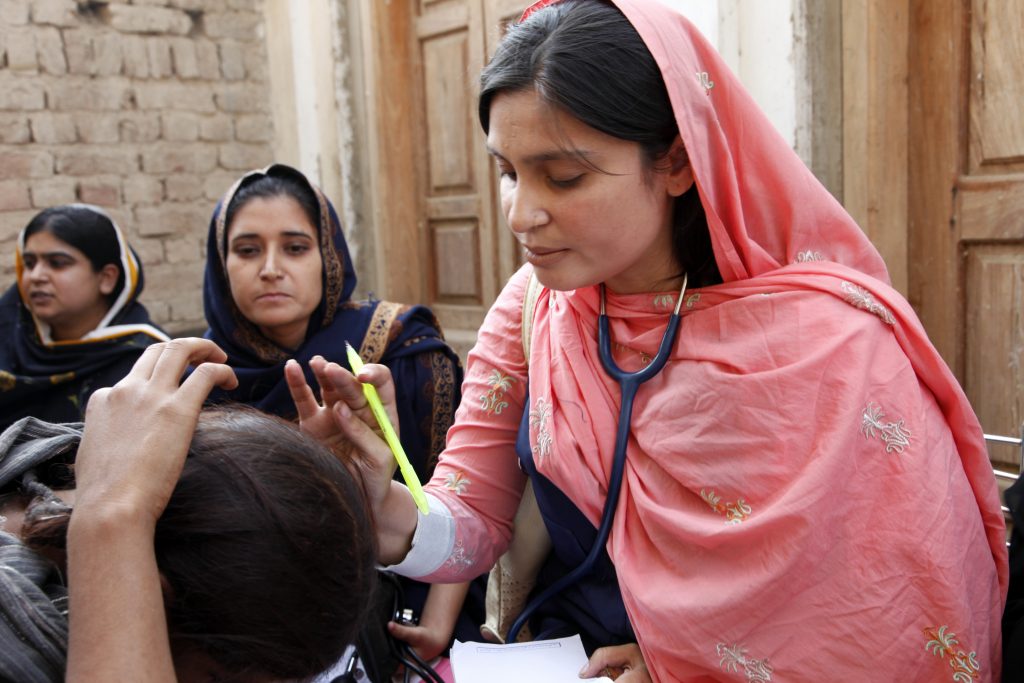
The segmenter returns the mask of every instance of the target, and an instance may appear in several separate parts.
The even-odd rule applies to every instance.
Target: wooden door
[[[499,217],[496,177],[477,118],[478,75],[498,41],[500,26],[522,13],[523,0],[405,0],[374,4],[368,33],[374,43],[369,52],[375,62],[371,130],[377,179],[372,193],[380,255],[377,260],[386,297],[429,304],[442,322],[447,338],[465,359],[486,312],[519,262],[518,251]]]
[[[910,19],[909,200],[910,228],[910,296],[933,340],[962,383],[987,433],[1018,434],[1024,413],[1024,150],[1024,3],[1001,0],[913,0]],[[1013,448],[1003,453],[992,452],[993,460],[1002,466],[1020,465]]]

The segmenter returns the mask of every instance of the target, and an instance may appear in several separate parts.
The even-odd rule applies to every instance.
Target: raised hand
[[[376,387],[394,427],[398,429],[394,387],[389,370],[384,366],[372,364],[364,366],[358,379],[345,368],[316,356],[309,363],[320,387],[322,401],[317,401],[297,362],[289,361],[285,367],[286,380],[295,405],[302,429],[328,447],[348,465],[356,470],[362,479],[375,514],[388,492],[397,464],[393,455],[383,439],[380,428],[372,414],[364,394],[361,382],[369,382]]]
[[[119,510],[140,517],[148,525],[154,525],[165,507],[180,475],[203,402],[214,386],[230,389],[238,384],[233,371],[222,362],[227,359],[223,351],[208,339],[178,339],[148,347],[127,376],[113,387],[99,390],[93,394],[87,407],[83,437],[76,457],[76,515],[81,516],[94,509]],[[182,384],[181,378],[189,364],[198,367]]]
[[[76,459],[76,500],[68,531],[68,563],[70,631],[66,679],[70,683],[101,680],[127,680],[151,683],[177,681],[171,654],[160,579],[153,542],[156,525],[180,477],[203,403],[213,386],[230,389],[238,385],[232,369],[222,364],[227,355],[211,341],[202,339],[178,339],[148,347],[128,375],[113,387],[95,392],[88,402],[83,436]],[[195,371],[179,385],[187,365],[197,366]]]

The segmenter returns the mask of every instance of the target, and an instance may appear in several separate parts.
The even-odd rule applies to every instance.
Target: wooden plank
[[[396,301],[425,302],[426,282],[424,267],[428,257],[424,237],[425,227],[421,220],[422,174],[416,154],[423,135],[413,102],[419,99],[418,54],[414,48],[412,7],[410,2],[374,2],[369,4],[363,35],[374,37],[368,50],[369,80],[373,85],[371,102],[368,106],[369,177],[372,181],[373,222],[377,239],[374,257],[380,290],[376,294]]]
[[[909,119],[915,123],[909,130],[909,251],[914,255],[909,264],[909,298],[922,320],[932,341],[962,383],[964,374],[962,328],[963,295],[957,237],[958,225],[954,218],[954,191],[961,169],[963,131],[961,126],[966,90],[964,63],[965,0],[911,0]]]
[[[481,202],[478,194],[460,196],[446,196],[432,197],[427,200],[427,207],[426,216],[430,219],[438,219],[460,217],[479,217],[481,210]]]
[[[415,32],[417,37],[422,40],[439,36],[456,31],[464,31],[470,22],[471,8],[466,2],[460,0],[459,2],[435,3],[423,6],[415,24]]]
[[[908,88],[909,0],[844,0],[842,7],[843,77],[843,204],[883,255],[895,289],[907,295],[909,286],[907,221],[908,215]]]
[[[1013,176],[982,176],[974,178],[962,178],[958,184],[957,200],[959,205],[959,220],[962,238],[973,240],[1024,240],[1024,174]]]

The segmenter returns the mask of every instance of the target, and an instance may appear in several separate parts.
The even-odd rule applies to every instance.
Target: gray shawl
[[[67,592],[63,578],[53,563],[32,551],[13,535],[0,531],[0,680],[27,683],[64,681],[68,635],[67,616]],[[13,424],[0,435],[0,489],[19,479],[32,478],[31,470],[55,456],[76,448],[81,437],[82,424],[50,424],[28,416]]]

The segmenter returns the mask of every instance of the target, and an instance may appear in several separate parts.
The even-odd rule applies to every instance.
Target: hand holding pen
[[[297,362],[290,360],[285,367],[285,374],[302,429],[331,449],[349,465],[357,468],[365,484],[371,505],[376,507],[386,495],[400,457],[387,442],[387,434],[378,416],[391,427],[392,438],[401,449],[396,433],[397,415],[394,409],[394,386],[387,368],[375,365],[356,370],[360,378],[373,383],[365,385],[345,368],[316,356],[308,364],[320,387],[322,401],[318,401]],[[411,465],[402,476],[415,483],[409,489],[419,510],[426,509],[426,500]],[[371,388],[378,401],[376,412],[372,407],[366,386]]]
[[[373,414],[384,435],[385,439],[397,462],[405,482],[419,510],[425,515],[429,513],[428,504],[417,475],[410,462],[401,444],[398,436],[386,412],[375,387],[369,383],[362,383],[362,389]],[[347,355],[353,374],[358,376],[363,367],[363,363],[357,352],[346,342]]]

